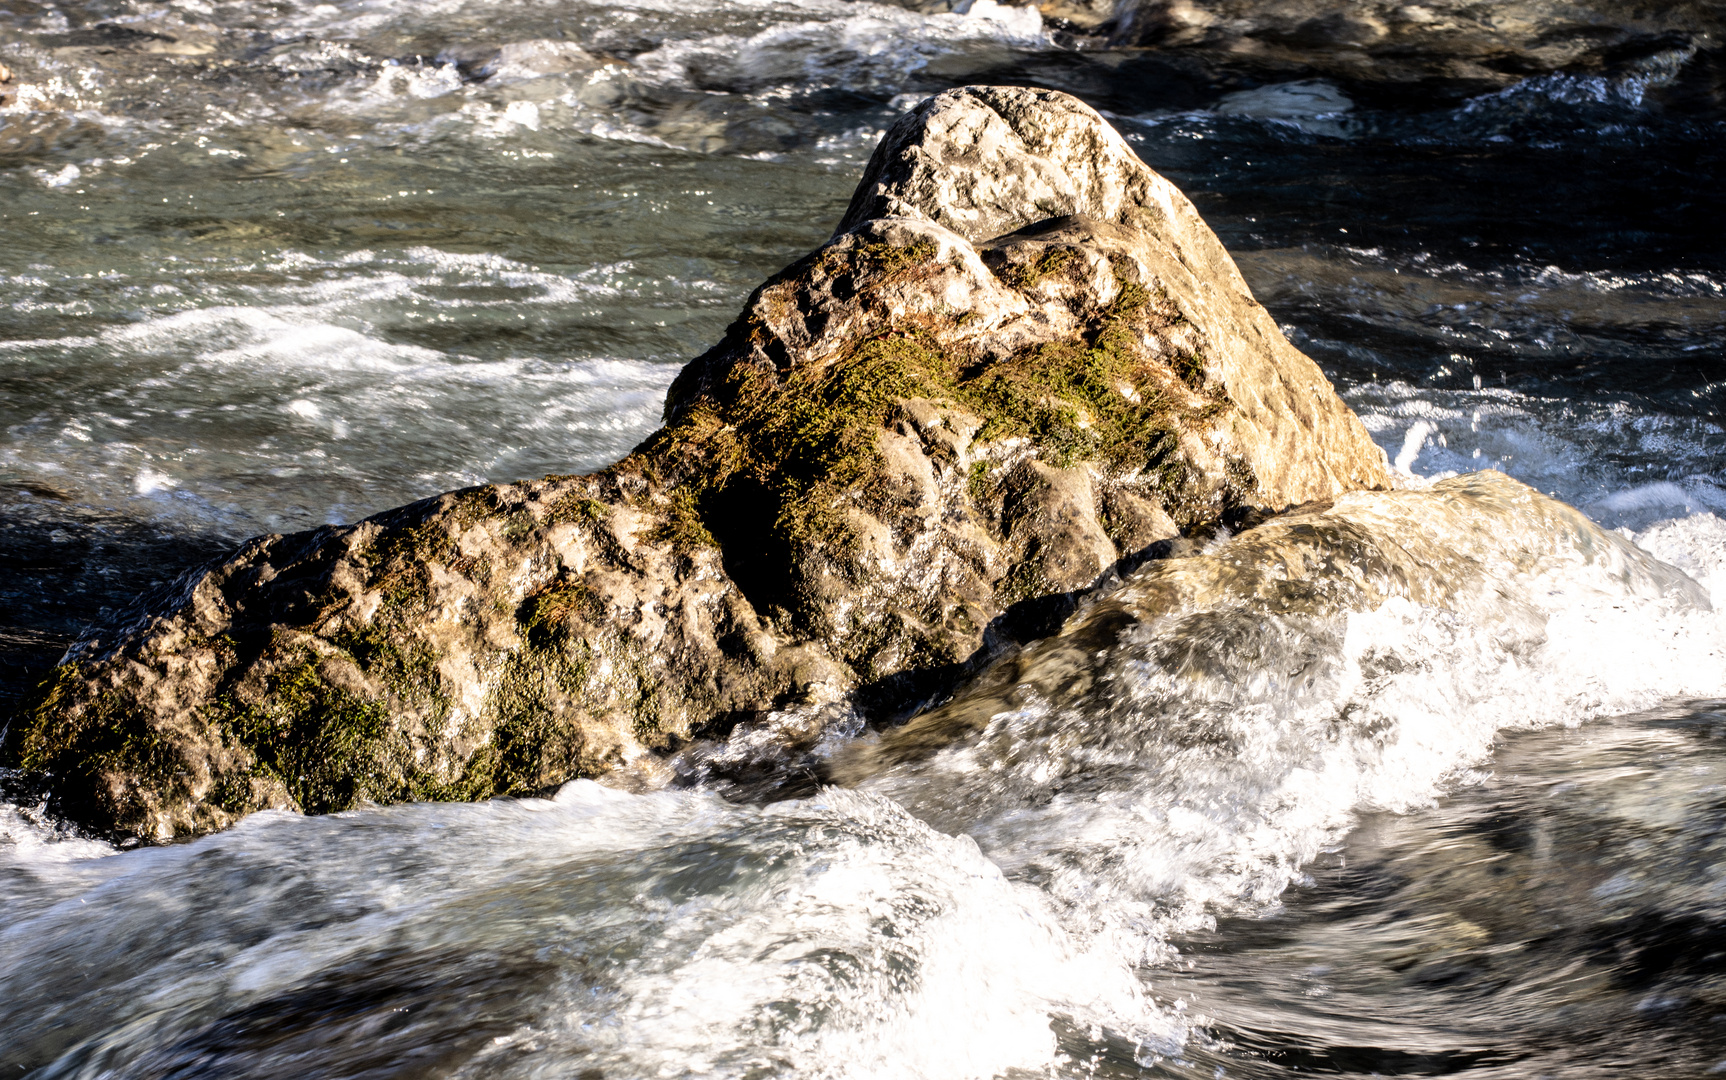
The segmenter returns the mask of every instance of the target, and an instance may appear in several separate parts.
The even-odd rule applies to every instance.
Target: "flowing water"
[[[1676,48],[1603,76],[1550,76],[1471,100],[1375,99],[1372,88],[1269,80],[1077,39],[990,0],[937,16],[842,0],[614,0],[610,2],[13,0],[0,20],[0,310],[0,707],[87,623],[243,536],[347,520],[460,485],[602,466],[647,434],[678,365],[716,339],[753,285],[828,235],[878,135],[907,102],[958,82],[1036,82],[1084,96],[1196,201],[1290,337],[1319,361],[1401,470],[1420,477],[1498,468],[1580,507],[1726,601],[1726,128],[1704,55]],[[1706,1075],[1726,1065],[1726,624],[1718,614],[1576,571],[1523,582],[1541,625],[1518,638],[1487,608],[1440,613],[1403,601],[1341,619],[1251,618],[1229,667],[1176,679],[1168,650],[1200,630],[1173,624],[1097,658],[1091,694],[1022,695],[958,746],[813,797],[751,807],[699,788],[630,796],[578,781],[552,799],[387,808],[313,820],[261,813],[225,834],[166,848],[117,851],[45,818],[21,792],[0,807],[0,1071],[28,1077],[867,1076]]]

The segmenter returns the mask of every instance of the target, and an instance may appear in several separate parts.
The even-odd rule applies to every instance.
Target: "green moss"
[[[945,359],[916,336],[897,334],[866,342],[817,380],[800,371],[791,381],[805,385],[784,388],[769,386],[752,369],[737,369],[742,379],[733,388],[736,402],[760,401],[763,407],[750,407],[737,425],[741,439],[751,447],[753,460],[771,465],[771,472],[761,478],[777,489],[776,531],[794,545],[831,543],[841,530],[837,504],[850,494],[873,495],[881,465],[876,439],[889,405],[902,398],[920,396],[942,378]]]
[[[525,600],[519,608],[517,619],[519,633],[530,646],[543,649],[561,647],[577,620],[597,621],[604,616],[598,602],[584,581],[577,579],[561,581]]]
[[[540,524],[526,510],[517,510],[509,515],[505,520],[502,531],[502,537],[512,543],[519,543],[535,533]]]
[[[752,571],[760,581],[784,580],[783,567],[818,549],[842,557],[854,539],[844,516],[848,504],[874,510],[892,497],[877,439],[896,402],[914,397],[947,402],[987,419],[977,442],[1023,436],[1056,466],[1088,461],[1125,475],[1155,470],[1176,458],[1178,412],[1190,407],[1165,395],[1170,369],[1143,349],[1142,335],[1168,323],[1167,305],[1136,281],[1136,271],[1123,262],[1114,267],[1120,288],[1079,340],[1047,344],[1007,359],[988,362],[941,347],[929,333],[907,325],[862,341],[828,365],[735,363],[714,376],[702,398],[691,402],[642,449],[642,467],[674,483],[669,514],[654,538],[686,547],[718,541],[726,551],[727,565],[747,591]],[[935,256],[934,245],[924,242],[900,248],[878,245],[828,250],[816,260],[836,275],[846,263],[869,290],[916,273]],[[1060,272],[1077,256],[1069,249],[1054,249],[1018,275],[1026,283]],[[967,484],[972,498],[982,503],[990,497],[986,466],[975,466]],[[747,339],[768,358],[776,355],[765,325],[750,324]],[[794,597],[757,593],[757,605],[799,607]],[[1189,381],[1203,365],[1192,357]]]
[[[457,526],[457,532],[494,516],[502,507],[499,489],[494,485],[484,485],[451,493],[446,498],[447,515]]]
[[[657,679],[640,654],[631,650],[626,665],[634,682],[635,695],[632,704],[633,719],[631,730],[636,739],[646,746],[664,746],[668,741],[662,700]]]
[[[385,528],[373,541],[366,555],[372,574],[372,586],[383,593],[385,606],[420,611],[430,582],[426,566],[436,564],[466,573],[476,569],[478,561],[462,557],[458,537],[473,525],[498,515],[504,509],[494,485],[459,491],[444,498],[441,511],[434,510],[415,524]],[[504,532],[515,541],[525,538],[537,526],[530,514],[518,510],[508,517]]]
[[[400,729],[400,718],[387,702],[363,697],[330,681],[318,656],[304,653],[268,679],[258,703],[244,703],[232,692],[217,697],[205,715],[255,755],[251,775],[278,778],[302,809],[310,813],[339,812],[367,802],[465,801],[492,795],[488,779],[469,767],[451,781],[419,763],[411,742]],[[429,649],[423,647],[405,652],[387,644],[366,658],[391,683],[429,707],[428,726],[435,730],[450,709],[437,687]],[[215,793],[217,803],[245,798],[247,777],[233,777]],[[230,810],[251,809],[247,806],[228,806]]]
[[[1021,290],[1033,288],[1045,278],[1062,272],[1077,255],[1070,247],[1049,248],[1034,264],[1017,264],[1004,267],[999,273],[1003,280]]]
[[[376,538],[367,554],[372,574],[372,586],[380,591],[387,606],[417,608],[422,605],[429,585],[428,564],[451,565],[460,554],[456,541],[442,517],[432,517],[416,525],[386,531]]]
[[[569,523],[591,525],[601,524],[609,517],[610,509],[605,503],[587,496],[578,490],[565,495],[548,506],[544,513],[544,519],[547,524]]]
[[[597,657],[592,644],[577,633],[584,623],[601,619],[604,615],[584,582],[565,580],[529,598],[518,608],[517,623],[523,647],[505,657],[485,707],[492,725],[492,740],[470,760],[468,773],[499,795],[523,795],[584,772],[577,729],[563,713],[586,702]]]
[[[670,545],[681,553],[705,547],[716,547],[718,543],[703,522],[699,505],[701,486],[687,483],[672,488],[662,521],[649,533],[649,539]]]
[[[995,588],[997,599],[1007,605],[1043,596],[1055,591],[1055,587],[1043,575],[1040,564],[1035,559],[1028,559],[1014,565]]]
[[[673,733],[666,731],[665,693],[643,647],[626,633],[605,626],[606,613],[597,597],[579,580],[564,580],[522,602],[516,620],[523,647],[505,658],[484,708],[492,728],[491,744],[475,755],[468,772],[475,777],[484,775],[495,794],[529,794],[574,777],[602,773],[608,763],[589,739],[593,714],[621,713],[629,717],[632,732],[645,746],[665,745]]]
[[[1099,459],[1114,469],[1135,470],[1163,456],[1172,446],[1171,408],[1162,398],[1139,346],[1135,325],[1150,301],[1142,287],[1125,281],[1117,298],[1085,341],[1050,343],[1005,363],[993,365],[963,388],[969,405],[989,419],[978,436],[981,442],[1009,435],[1028,435],[1053,463],[1065,467],[1083,459]]]
[[[956,650],[957,640],[943,629],[943,614],[938,607],[933,611],[921,613],[924,621],[909,620],[895,613],[855,627],[843,640],[841,657],[864,680],[882,679],[900,672],[928,671],[953,666],[965,658]]]
[[[1187,352],[1174,357],[1171,366],[1179,378],[1190,387],[1201,390],[1205,388],[1207,383],[1204,358],[1199,353]]]
[[[147,804],[151,795],[167,801],[189,799],[188,774],[182,755],[150,723],[145,711],[128,697],[111,688],[93,689],[87,681],[90,672],[80,663],[57,666],[29,698],[19,718],[24,721],[6,756],[23,769],[55,775],[55,796],[63,810],[92,825],[113,827],[123,832],[148,832]],[[130,781],[117,791],[108,781],[127,777]]]
[[[1,764],[33,770],[50,769],[68,732],[61,721],[66,709],[72,704],[85,677],[83,665],[75,662],[55,667],[34,689],[24,703],[17,721],[9,729]]]
[[[346,652],[365,673],[378,677],[404,703],[417,707],[426,714],[428,723],[435,731],[450,714],[452,706],[443,689],[435,651],[424,641],[411,635],[402,626],[374,623],[361,626],[343,626],[327,636],[330,642]]]
[[[531,637],[523,649],[507,657],[486,706],[492,721],[492,740],[469,761],[468,775],[483,779],[490,792],[499,795],[525,795],[543,789],[547,784],[581,774],[578,745],[572,739],[572,725],[560,716],[560,704],[578,698],[585,690],[593,659],[591,650],[581,643],[570,646],[534,644]]]
[[[234,738],[254,752],[257,770],[278,778],[302,808],[311,814],[347,810],[367,799],[383,802],[400,801],[407,791],[391,766],[389,750],[390,718],[384,703],[365,700],[326,681],[316,658],[308,655],[268,680],[261,704],[243,705],[231,693],[217,700],[212,708],[216,718]]]
[[[938,255],[937,244],[922,238],[908,245],[901,246],[884,243],[857,244],[848,248],[827,248],[818,257],[818,267],[827,274],[858,273],[870,276],[872,288],[900,280],[912,272],[925,266]]]
[[[967,476],[967,492],[972,502],[981,505],[987,503],[990,497],[992,486],[990,475],[991,465],[989,461],[979,458],[971,464]]]
[[[1225,456],[1225,477],[1228,488],[1227,495],[1230,501],[1238,503],[1250,502],[1258,492],[1258,480],[1250,462],[1243,457],[1231,454]]]
[[[919,396],[937,370],[952,366],[913,336],[891,335],[868,341],[827,370],[799,367],[780,374],[741,364],[728,369],[707,401],[686,411],[677,423],[656,434],[645,454],[679,475],[666,519],[655,538],[688,546],[719,541],[735,552],[749,545],[774,545],[777,551],[843,541],[839,502],[856,494],[867,496],[881,467],[875,439],[890,405],[899,398]]]

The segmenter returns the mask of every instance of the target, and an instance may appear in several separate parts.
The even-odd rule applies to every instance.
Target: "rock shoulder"
[[[73,649],[6,744],[22,766],[49,774],[60,810],[94,827],[162,839],[217,829],[258,808],[336,811],[365,802],[478,798],[535,791],[583,775],[654,784],[667,779],[655,751],[777,711],[845,702],[878,716],[913,711],[1014,641],[1050,632],[1098,580],[1225,524],[1237,527],[1298,504],[1389,484],[1383,456],[1311,362],[1285,342],[1190,204],[1081,102],[1049,91],[965,87],[925,102],[885,137],[835,239],[758,288],[721,343],[689,364],[670,389],[664,428],[604,472],[456,491],[345,527],[258,539],[144,604],[129,623],[94,631]]]
[[[999,723],[996,738],[1012,740],[1013,719],[1052,699],[1090,717],[1141,708],[1145,686],[1176,686],[1196,699],[1246,713],[1273,705],[1291,711],[1338,699],[1337,688],[1350,680],[1343,658],[1351,613],[1374,612],[1398,598],[1450,614],[1447,622],[1529,669],[1539,669],[1541,647],[1576,631],[1556,616],[1583,596],[1591,603],[1652,604],[1673,611],[1711,611],[1710,596],[1695,581],[1570,507],[1494,470],[1445,478],[1423,489],[1355,492],[1266,522],[1201,554],[1147,564],[1052,635],[996,666],[949,702],[885,733],[880,740],[851,743],[822,771],[831,782],[861,783],[890,767],[906,767]],[[1132,664],[1146,683],[1123,685],[1100,675]],[[1403,669],[1399,659],[1374,675],[1367,663],[1367,680]],[[1178,730],[1180,708],[1170,705],[1167,724]],[[1346,707],[1335,719],[1339,731],[1349,723]]]

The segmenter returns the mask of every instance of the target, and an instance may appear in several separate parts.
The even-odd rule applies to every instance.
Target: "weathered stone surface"
[[[1210,552],[1148,564],[1054,635],[999,664],[950,702],[884,734],[879,741],[851,745],[831,766],[826,779],[855,784],[886,768],[924,758],[1035,701],[1059,701],[1081,714],[1107,715],[1106,697],[1119,689],[1099,674],[1123,667],[1123,653],[1183,681],[1238,689],[1273,686],[1293,698],[1337,658],[1349,613],[1374,611],[1397,597],[1452,615],[1523,659],[1546,640],[1554,598],[1569,589],[1622,602],[1636,598],[1693,610],[1710,610],[1709,596],[1697,583],[1579,512],[1499,472],[1485,471],[1442,480],[1427,489],[1349,492],[1334,500],[1268,521]],[[1302,626],[1294,635],[1275,624],[1291,620]]]
[[[668,393],[665,427],[605,472],[459,491],[349,526],[259,539],[77,644],[7,744],[26,767],[51,774],[61,809],[91,824],[160,839],[214,829],[263,806],[327,812],[368,800],[463,799],[532,791],[578,776],[613,775],[621,784],[661,783],[665,769],[653,752],[777,709],[849,701],[878,715],[902,713],[946,691],[1010,641],[1049,632],[1097,580],[1183,540],[1358,488],[1389,486],[1383,457],[1313,364],[1283,340],[1190,205],[1082,103],[1047,91],[968,87],[927,101],[884,139],[838,236],[759,288],[720,344],[688,365]]]
[[[1462,0],[1344,2],[1336,0],[1123,0],[1114,14],[1113,35],[1117,41],[1191,54],[1264,76],[1318,74],[1360,85],[1402,85],[1429,93],[1464,95],[1502,88],[1527,77],[1557,72],[1626,73],[1665,55],[1715,48],[1726,25],[1726,6],[1712,0],[1683,3],[1630,5],[1602,0],[1520,0],[1485,4]]]
[[[1063,244],[1063,232],[1006,235],[1059,215],[1077,215],[1097,223],[1074,226],[1095,233],[1117,224],[1116,238],[1142,237],[1133,254],[1170,295],[1180,297],[1182,316],[1214,338],[1205,353],[1209,373],[1236,406],[1231,437],[1263,485],[1288,505],[1383,481],[1370,440],[1313,363],[1286,341],[1270,316],[1253,298],[1232,259],[1181,192],[1141,162],[1121,137],[1078,100],[1052,91],[1011,88],[974,88],[932,98],[893,126],[874,155],[840,228],[889,215],[929,218],[1017,262],[1035,257],[1040,245]]]

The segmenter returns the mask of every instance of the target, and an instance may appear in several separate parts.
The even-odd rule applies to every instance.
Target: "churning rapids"
[[[855,786],[756,807],[698,787],[633,796],[580,780],[550,798],[384,808],[310,819],[268,812],[194,843],[121,851],[53,821],[20,789],[0,806],[0,1075],[25,1077],[977,1077],[1385,1075],[1697,1076],[1726,1069],[1726,594],[1726,210],[1721,107],[1686,74],[1703,60],[1679,48],[1612,76],[1541,76],[1497,93],[1420,106],[1310,79],[1279,84],[1083,40],[987,0],[942,15],[841,0],[594,0],[551,2],[14,0],[0,19],[0,324],[0,629],[7,710],[83,625],[244,536],[344,521],[463,484],[593,468],[620,457],[656,424],[665,387],[764,277],[826,238],[880,132],[908,103],[957,82],[1040,83],[1103,108],[1142,156],[1191,195],[1291,338],[1318,361],[1412,485],[1497,468],[1571,503],[1712,593],[1715,611],[1583,565],[1542,567],[1510,618],[1489,599],[1443,614],[1401,599],[1347,618],[1170,619],[1097,652],[1068,649],[1065,677],[1022,684],[969,736],[931,756],[896,759],[854,724],[826,748],[837,763],[876,755]],[[759,729],[701,754],[749,756]],[[1134,578],[1097,603],[1131,604]]]

